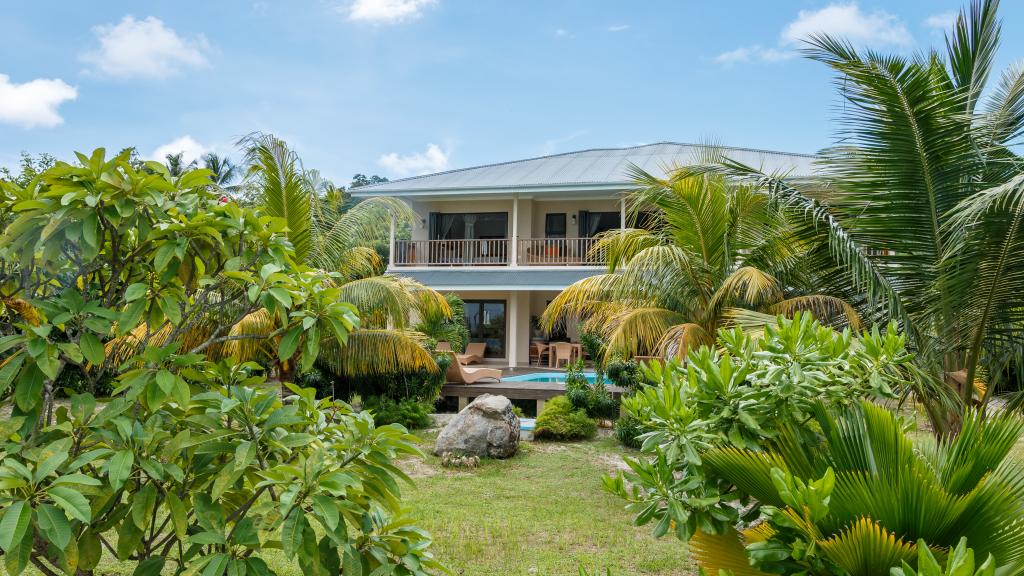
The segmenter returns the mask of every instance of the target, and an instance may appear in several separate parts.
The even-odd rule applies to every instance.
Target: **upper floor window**
[[[583,238],[590,238],[608,230],[617,229],[621,227],[621,216],[620,212],[604,212],[580,211],[578,216],[579,236]]]
[[[429,230],[430,240],[492,239],[504,239],[508,237],[508,214],[504,212],[498,213],[444,213],[430,212]]]
[[[566,213],[548,213],[545,217],[545,238],[565,238],[567,230],[566,219]]]

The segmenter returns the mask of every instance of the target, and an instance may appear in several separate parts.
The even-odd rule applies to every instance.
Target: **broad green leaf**
[[[153,513],[155,509],[157,497],[157,491],[154,484],[151,481],[133,495],[131,512],[133,520],[138,528],[145,530],[151,522]]]
[[[302,329],[299,325],[289,330],[281,339],[278,350],[278,356],[281,361],[285,361],[291,358],[294,354],[298,346],[300,337],[302,333]]]
[[[64,510],[68,515],[85,523],[91,522],[91,510],[88,500],[79,492],[71,488],[63,486],[54,486],[47,489],[47,494],[54,502],[58,506]]]
[[[79,342],[80,349],[84,356],[91,364],[96,365],[102,364],[105,358],[105,353],[103,345],[97,337],[90,332],[83,332],[80,337]]]
[[[158,576],[160,575],[165,564],[165,558],[162,556],[153,556],[139,563],[133,573],[133,576]]]
[[[108,461],[107,470],[108,478],[114,490],[120,489],[129,477],[131,473],[134,461],[134,456],[132,452],[127,450],[122,450],[115,453]]]
[[[70,524],[64,512],[53,505],[47,504],[41,504],[36,511],[37,524],[39,528],[43,533],[57,548],[62,550],[67,547],[72,537]]]
[[[282,548],[287,558],[292,559],[301,548],[303,541],[303,532],[307,525],[307,521],[305,515],[300,507],[296,507],[291,510],[289,515],[285,520],[283,524],[281,538]]]
[[[141,283],[136,283],[129,285],[125,292],[124,299],[127,302],[133,302],[143,297],[147,294],[149,289],[148,285]]]
[[[21,543],[27,534],[32,521],[33,510],[25,500],[17,500],[4,510],[3,516],[0,520],[0,548],[9,554],[14,547]]]
[[[338,508],[333,498],[321,494],[313,496],[313,503],[312,507],[314,512],[317,516],[324,524],[329,531],[333,531],[337,528],[340,516]]]
[[[176,536],[180,539],[186,538],[188,525],[187,520],[187,512],[183,503],[174,493],[168,492],[165,496],[165,498]]]

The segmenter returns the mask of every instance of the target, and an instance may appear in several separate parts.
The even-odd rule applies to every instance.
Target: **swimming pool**
[[[540,372],[538,373],[531,373],[502,378],[502,382],[524,382],[547,383],[565,383],[565,373],[555,372]],[[592,384],[596,379],[596,375],[592,372],[583,374]]]

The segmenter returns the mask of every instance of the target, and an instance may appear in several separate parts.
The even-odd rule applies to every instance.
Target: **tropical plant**
[[[433,404],[424,402],[411,397],[396,400],[386,396],[372,396],[367,398],[365,408],[371,413],[375,423],[379,426],[390,424],[399,424],[408,429],[416,429],[425,428],[433,424],[430,415],[433,411]]]
[[[227,190],[233,190],[235,187],[231,184],[241,177],[241,169],[237,165],[233,164],[229,158],[210,152],[201,157],[203,167],[211,172],[211,178],[216,185]]]
[[[184,157],[184,152],[170,153],[165,156],[165,164],[166,172],[172,177],[181,177],[186,173],[197,168],[198,162],[194,159],[186,163]]]
[[[405,477],[388,462],[417,449],[401,427],[375,427],[368,414],[354,414],[345,403],[315,399],[313,391],[292,387],[286,400],[251,372],[260,368],[231,358],[215,363],[228,342],[258,341],[275,349],[281,360],[313,365],[323,341],[344,342],[360,321],[355,309],[343,299],[332,275],[296,264],[283,221],[220,200],[205,169],[172,177],[163,165],[152,161],[139,171],[130,162],[130,150],[108,160],[100,148],[90,156],[78,155],[79,164],[56,163],[24,187],[2,181],[0,207],[14,218],[0,233],[0,293],[12,318],[0,340],[0,409],[10,416],[0,422],[0,545],[7,573],[17,575],[31,565],[44,575],[93,574],[104,555],[137,563],[136,575],[155,576],[165,568],[180,574],[272,574],[263,558],[267,549],[280,549],[306,573],[394,571],[424,574],[438,569],[429,552],[429,537],[402,515],[397,480]],[[65,372],[77,372],[85,382],[113,381],[112,398],[101,403],[89,393],[72,395],[68,406],[56,405],[54,386]],[[279,329],[270,333],[230,333],[239,320],[258,311],[277,319]]]
[[[1006,413],[986,419],[974,410],[966,416],[959,436],[942,438],[937,444],[916,445],[905,433],[903,423],[889,410],[867,402],[832,412],[819,405],[813,416],[821,431],[819,441],[809,441],[792,426],[783,425],[767,451],[727,447],[713,449],[703,455],[710,473],[729,485],[733,498],[749,498],[758,504],[761,517],[739,530],[707,531],[690,542],[695,557],[710,572],[746,561],[758,573],[848,574],[854,576],[882,574],[897,566],[896,574],[912,574],[911,565],[922,573],[940,574],[933,553],[959,567],[950,574],[974,574],[973,555],[990,557],[981,573],[993,573],[992,565],[998,563],[998,573],[1015,574],[1024,569],[1024,465],[1008,456],[1024,430],[1024,420]],[[974,551],[966,554],[964,537]]]
[[[536,418],[534,436],[538,439],[565,440],[579,440],[593,437],[596,432],[596,422],[586,414],[584,410],[575,408],[566,396],[558,396],[546,402],[543,408]]]
[[[708,473],[705,461],[707,452],[727,446],[758,451],[772,444],[781,426],[791,429],[798,438],[813,440],[817,433],[813,419],[816,405],[843,406],[865,397],[883,400],[897,396],[907,384],[911,359],[893,325],[883,334],[876,329],[855,337],[848,331],[839,333],[812,320],[810,315],[800,314],[792,320],[779,317],[776,326],[766,326],[763,336],[756,337],[740,329],[720,330],[716,348],[704,346],[690,353],[685,368],[674,360],[664,365],[654,362],[645,366],[646,378],[655,384],[642,387],[635,395],[622,398],[623,411],[648,432],[639,436],[643,451],[652,456],[626,460],[631,472],[606,479],[606,488],[626,499],[639,525],[655,521],[654,535],[662,536],[671,528],[679,538],[687,540],[699,530],[711,533],[727,532],[739,520],[740,512],[731,483]]]
[[[725,173],[748,178],[754,175],[789,214],[794,238],[816,248],[805,257],[827,289],[829,279],[856,286],[873,306],[886,310],[906,331],[920,364],[938,381],[960,380],[963,401],[970,403],[978,388],[975,383],[984,373],[989,393],[997,389],[1007,361],[1021,358],[1024,263],[1024,183],[1021,160],[1013,148],[1024,129],[1024,66],[1010,66],[993,86],[989,81],[999,45],[1001,26],[997,13],[999,0],[975,0],[959,15],[942,52],[933,51],[912,57],[858,51],[848,42],[824,34],[810,37],[806,55],[832,68],[841,80],[836,83],[846,104],[841,109],[841,145],[824,151],[821,168],[829,186],[823,195],[821,183],[795,181],[778,174],[767,175],[735,162],[726,162]]]
[[[454,294],[450,293],[444,295],[450,314],[440,309],[425,310],[425,314],[421,314],[418,322],[415,327],[416,330],[437,342],[448,342],[452,350],[458,353],[463,352],[469,340],[469,331],[465,318],[465,305],[461,298]]]
[[[952,576],[961,574],[965,576],[996,576],[996,567],[991,553],[982,564],[975,569],[975,559],[973,550],[966,546],[967,542],[966,538],[961,538],[955,549],[949,554],[945,569],[941,568],[934,555],[923,540],[918,540],[917,544],[918,554],[916,570],[905,562],[902,566],[891,570],[891,576]]]
[[[425,345],[424,336],[410,329],[411,316],[452,315],[447,302],[442,295],[408,278],[381,274],[383,264],[377,252],[371,246],[374,238],[391,225],[393,218],[404,221],[415,217],[406,204],[398,199],[383,197],[366,200],[341,213],[330,200],[334,186],[314,171],[305,171],[297,154],[282,141],[269,134],[252,134],[242,139],[247,166],[246,178],[242,185],[256,206],[270,215],[282,218],[287,224],[286,233],[298,261],[312,267],[338,274],[336,283],[344,300],[351,302],[361,311],[361,327],[351,333],[346,347],[325,343],[321,362],[336,374],[347,377],[418,372],[422,370],[437,371],[437,366]],[[235,330],[268,332],[277,329],[273,319],[257,314],[245,319]],[[237,347],[229,351],[243,358],[266,358],[269,350]]]
[[[583,372],[584,365],[581,359],[567,365],[565,380],[565,395],[576,409],[582,409],[590,418],[612,418],[618,413],[618,404],[611,395],[600,376],[596,377],[592,383]]]
[[[656,177],[634,166],[631,172],[636,189],[627,197],[633,208],[657,214],[650,228],[617,230],[606,232],[592,249],[607,257],[608,273],[582,279],[561,292],[547,307],[541,321],[548,332],[568,319],[584,320],[584,330],[599,334],[606,343],[606,356],[634,356],[654,353],[682,357],[696,346],[712,343],[717,329],[738,317],[738,308],[763,313],[741,315],[747,324],[761,325],[773,321],[776,314],[790,315],[799,310],[811,311],[824,320],[859,327],[859,316],[852,306],[837,297],[815,294],[812,279],[800,273],[805,247],[793,242],[787,220],[764,193],[758,192],[751,184],[716,174],[696,174],[685,169],[676,170],[666,179]]]

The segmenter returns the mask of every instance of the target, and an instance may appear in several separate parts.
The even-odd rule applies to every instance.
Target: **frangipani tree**
[[[263,559],[267,549],[279,549],[306,574],[326,574],[431,573],[439,568],[429,553],[430,539],[401,513],[399,480],[405,476],[389,462],[398,455],[417,452],[409,435],[400,426],[375,427],[371,417],[333,400],[316,400],[313,391],[291,387],[288,399],[263,386],[255,364],[210,361],[227,343],[257,341],[293,334],[303,362],[312,363],[324,341],[342,345],[361,320],[337,285],[340,276],[297,265],[284,221],[221,200],[205,169],[173,177],[157,162],[136,171],[125,153],[109,160],[100,148],[74,165],[59,163],[24,187],[0,181],[0,211],[13,219],[0,233],[0,296],[5,300],[0,341],[0,407],[11,415],[0,423],[0,548],[7,573],[17,576],[30,565],[43,574],[92,575],[104,556],[135,563],[137,576],[156,576],[166,570],[179,574],[274,574]],[[103,381],[112,382],[112,397],[101,403],[89,392],[73,393],[67,407],[54,402],[56,381],[71,374],[86,391]],[[277,319],[272,333],[232,333],[239,320],[258,312]]]

